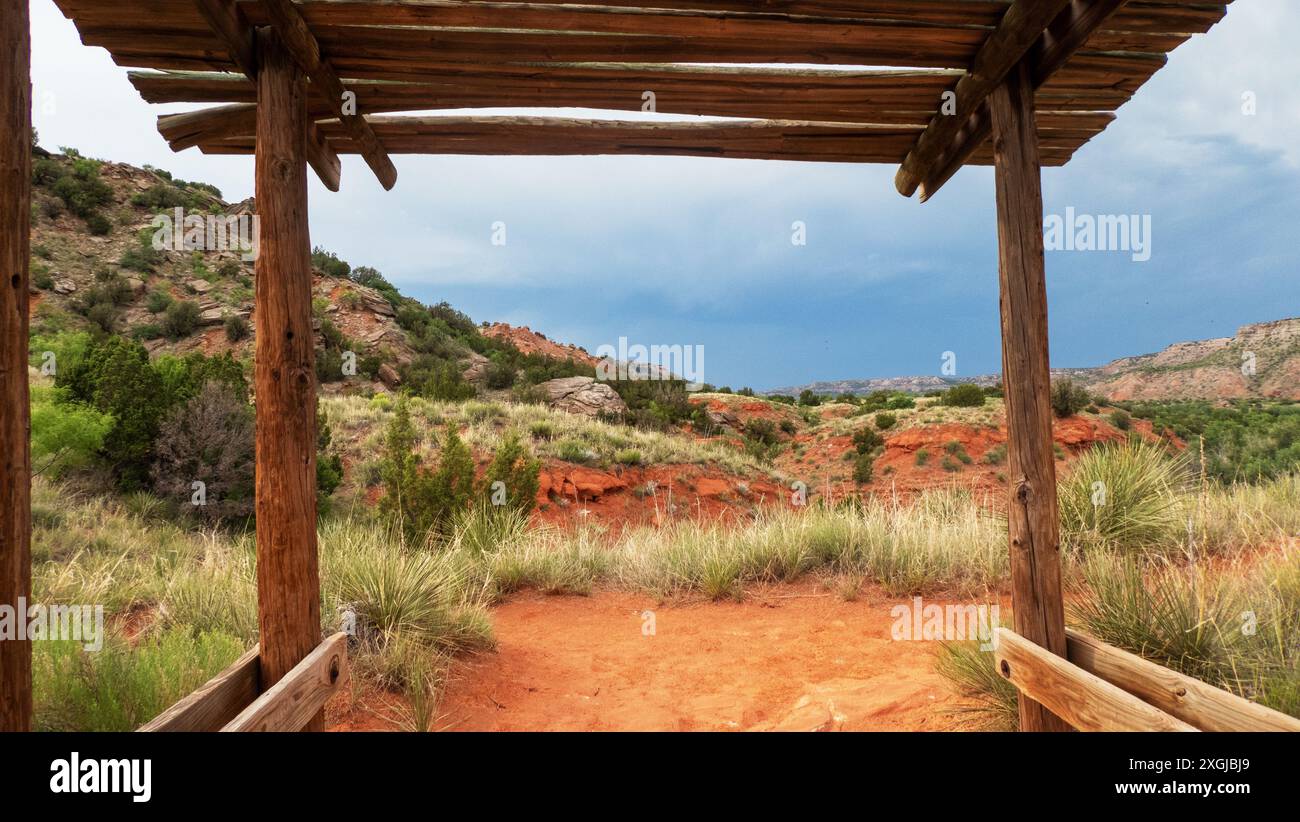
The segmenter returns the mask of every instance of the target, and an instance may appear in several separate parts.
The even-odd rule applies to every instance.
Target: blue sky
[[[956,353],[958,374],[994,373],[1000,366],[993,178],[989,169],[967,168],[925,206],[894,193],[892,166],[633,157],[487,158],[397,156],[398,185],[385,193],[359,158],[345,157],[342,192],[333,194],[311,181],[311,239],[354,263],[374,265],[406,293],[430,303],[446,299],[475,318],[524,325],[592,350],[627,336],[632,343],[704,346],[706,381],[758,389],[829,379],[939,373],[943,351]],[[1139,264],[1124,253],[1048,253],[1052,364],[1080,367],[1157,349],[1177,340],[1230,335],[1240,324],[1300,315],[1300,89],[1300,57],[1291,40],[1300,27],[1300,5],[1291,0],[1237,0],[1223,23],[1172,53],[1168,66],[1119,112],[1119,120],[1081,150],[1067,168],[1043,171],[1046,213],[1151,214],[1152,259]],[[81,47],[74,28],[49,0],[32,0],[34,116],[44,146],[74,146],[87,155],[168,169],[180,177],[216,183],[230,201],[252,195],[253,160],[170,152],[155,130],[155,116],[187,107],[146,105],[102,49]],[[807,224],[807,245],[790,244],[792,222]],[[491,243],[495,222],[506,224],[506,246]],[[1254,93],[1256,116],[1241,113],[1245,92]]]

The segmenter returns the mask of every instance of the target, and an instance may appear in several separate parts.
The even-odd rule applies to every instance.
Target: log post
[[[1064,621],[1059,550],[1059,519],[1052,431],[1041,180],[1032,84],[1023,63],[989,97],[994,138],[1004,390],[1008,430],[1009,499],[1008,520],[1015,632],[1063,658],[1067,651]],[[1021,694],[1019,704],[1020,728],[1027,731],[1069,730],[1067,725],[1041,705]]]
[[[255,192],[260,227],[255,289],[256,525],[261,687],[268,690],[321,642],[316,523],[316,398],[311,310],[312,291],[305,152],[306,116],[306,79],[270,29],[260,29],[257,41],[260,61],[256,131]],[[323,730],[323,715],[318,714],[306,729]]]
[[[0,135],[0,274],[0,527],[0,605],[18,609],[20,599],[27,600],[31,594],[31,524],[30,417],[27,360],[29,323],[29,273],[31,150],[31,100],[29,12],[28,0],[0,0]],[[32,706],[31,647],[28,641],[6,637],[0,638],[0,731],[30,731]]]

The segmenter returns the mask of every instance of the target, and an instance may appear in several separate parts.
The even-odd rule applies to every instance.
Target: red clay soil
[[[852,603],[810,584],[774,587],[751,595],[746,602],[703,602],[663,605],[644,595],[604,591],[589,597],[551,597],[528,592],[493,610],[498,649],[456,663],[438,724],[444,730],[953,730],[961,724],[949,711],[961,702],[934,669],[935,642],[893,641],[890,609],[901,602],[873,589]],[[654,613],[654,635],[642,633],[647,611]]]
[[[570,524],[580,519],[591,524],[602,523],[617,531],[630,526],[659,524],[669,519],[694,518],[709,522],[728,521],[750,514],[759,506],[785,500],[787,493],[774,482],[736,477],[714,468],[698,465],[667,464],[644,467],[616,467],[609,471],[549,460],[540,472],[536,520],[553,524]]]

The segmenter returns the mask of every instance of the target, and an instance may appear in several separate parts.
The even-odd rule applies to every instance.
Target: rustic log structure
[[[993,165],[995,172],[1004,367],[1009,427],[1009,533],[1016,627],[1001,655],[1005,675],[1022,690],[1021,725],[1028,730],[1107,726],[1107,718],[1079,700],[1103,699],[1123,727],[1187,728],[1197,723],[1168,713],[1162,682],[1106,648],[1067,638],[1062,610],[1054,468],[1050,431],[1046,297],[1040,168],[1067,163],[1164,64],[1168,52],[1221,20],[1228,3],[1176,0],[658,0],[597,0],[587,4],[454,0],[54,0],[89,46],[105,47],[116,64],[136,68],[129,78],[147,102],[216,104],[210,108],[159,117],[158,128],[173,150],[255,155],[261,242],[256,284],[257,528],[261,642],[257,651],[154,722],[153,728],[320,728],[319,704],[346,673],[346,650],[337,636],[321,644],[315,528],[314,411],[306,168],[310,167],[330,191],[340,188],[340,154],[360,154],[385,189],[397,181],[391,154],[643,154],[896,164],[898,192],[930,198],[964,165]],[[0,306],[0,436],[3,446],[0,600],[24,596],[30,587],[26,350],[27,320],[28,144],[12,139],[0,150],[0,259],[6,267]],[[30,121],[26,1],[0,0],[0,122],[10,134],[25,134]],[[0,729],[28,727],[30,712],[30,660],[27,648],[0,642]],[[490,107],[589,108],[740,119],[623,121],[556,117],[430,116],[427,112]],[[1217,706],[1223,727],[1239,727],[1256,713],[1197,690],[1197,700]],[[1069,647],[1078,650],[1088,673],[1065,659]]]

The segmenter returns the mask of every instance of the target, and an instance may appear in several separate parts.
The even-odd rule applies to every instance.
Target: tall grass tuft
[[[1172,457],[1161,447],[1138,440],[1095,447],[1077,460],[1058,486],[1062,537],[1071,548],[1085,551],[1095,548],[1109,548],[1131,553],[1168,552],[1179,546],[1186,526],[1185,492],[1189,482],[1188,462],[1184,457]]]
[[[141,725],[230,665],[245,649],[245,642],[226,633],[195,632],[187,626],[177,626],[156,636],[147,636],[133,644],[119,634],[109,634],[101,650],[87,653],[79,641],[42,641],[33,643],[34,727],[42,731],[130,731]]]
[[[946,642],[941,645],[936,662],[936,670],[955,685],[958,690],[969,702],[956,710],[956,713],[969,717],[978,728],[1001,731],[1016,729],[1018,725],[1018,693],[1016,687],[996,671],[994,653],[981,650],[979,641]]]

